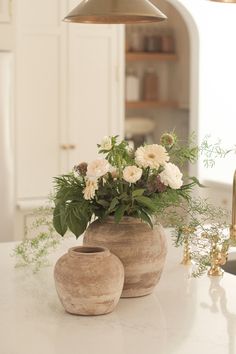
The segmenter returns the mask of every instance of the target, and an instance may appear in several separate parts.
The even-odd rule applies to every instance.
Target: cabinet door
[[[95,159],[97,149],[96,144],[100,142],[104,135],[123,135],[124,109],[124,100],[123,96],[124,92],[124,48],[123,44],[124,38],[124,28],[120,25],[98,25],[70,24],[69,27],[69,128],[69,141],[76,147],[69,153],[69,162],[70,168],[80,161],[89,161]]]
[[[42,198],[47,196],[52,188],[52,177],[59,174],[61,163],[60,140],[63,140],[60,127],[64,112],[65,100],[63,87],[64,83],[64,72],[66,68],[63,53],[66,34],[66,26],[61,20],[66,11],[66,1],[62,0],[19,0],[15,2],[17,7],[16,28],[17,35],[16,52],[16,146],[17,198]]]
[[[11,19],[10,10],[10,6],[11,8],[9,0],[1,0],[0,5],[0,23],[9,23]]]
[[[11,0],[0,0],[0,50],[3,51],[12,51],[14,47],[14,27],[12,19],[13,11],[13,4]]]
[[[123,26],[98,25],[100,26],[66,24],[61,21],[68,11],[67,0],[18,0],[16,4],[17,10],[16,26],[17,34],[16,59],[16,123],[17,199],[45,198],[52,188],[52,177],[66,171],[80,160],[87,160],[95,158],[96,143],[105,135],[122,133],[124,117],[123,110],[123,62],[124,58],[123,43]],[[75,145],[75,150],[61,149],[60,145],[64,146]]]

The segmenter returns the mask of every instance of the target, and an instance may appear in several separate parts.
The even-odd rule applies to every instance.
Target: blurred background
[[[72,8],[78,4],[79,0],[0,0],[0,190],[1,194],[0,227],[0,241],[19,240],[25,238],[25,230],[34,218],[33,210],[44,205],[52,189],[52,177],[67,172],[78,162],[93,160],[96,156],[96,145],[106,135],[120,135],[136,146],[143,143],[159,143],[160,135],[166,131],[175,131],[184,141],[195,131],[199,143],[210,134],[209,143],[222,139],[222,146],[229,148],[236,144],[235,133],[236,106],[235,102],[236,62],[235,36],[236,32],[236,5],[215,3],[207,0],[163,0],[153,1],[168,17],[168,22],[152,25],[89,25],[67,24],[61,21]],[[214,168],[206,169],[202,160],[195,166],[188,166],[186,173],[197,175],[200,180],[209,187],[201,192],[215,204],[230,209],[232,198],[232,178],[236,165],[235,154],[229,157],[217,161]]]

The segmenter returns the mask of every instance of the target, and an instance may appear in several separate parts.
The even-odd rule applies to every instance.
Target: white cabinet
[[[1,0],[0,5],[0,23],[9,23],[11,20],[11,1],[7,0]]]
[[[0,50],[3,51],[12,51],[14,47],[14,25],[13,6],[13,2],[16,0],[0,0]]]
[[[122,27],[103,25],[84,25],[72,24],[69,28],[69,80],[68,87],[69,97],[68,101],[69,105],[69,109],[68,113],[69,119],[69,141],[75,145],[75,149],[71,151],[69,158],[69,165],[72,166],[82,160],[88,161],[94,159],[96,155],[97,148],[96,144],[101,141],[103,135],[114,135],[123,133],[123,119],[124,114],[122,108],[124,106],[123,93],[123,87],[119,78],[123,77],[122,64],[119,63],[120,59],[118,46],[120,33],[122,33]]]
[[[120,25],[81,25],[67,24],[61,21],[72,7],[76,5],[77,1],[70,2],[66,0],[14,0],[15,22],[14,26],[15,36],[15,95],[16,179],[16,195],[17,213],[16,232],[15,239],[22,239],[27,218],[32,213],[33,207],[42,205],[52,189],[53,183],[53,176],[70,171],[77,162],[84,160],[88,161],[96,157],[96,145],[104,135],[118,134],[123,136],[124,108],[123,86],[124,76],[124,27]]]
[[[66,34],[65,25],[60,20],[66,10],[64,1],[18,0],[16,4],[16,47],[15,92],[16,106],[15,110],[16,120],[16,175],[17,199],[46,197],[50,190],[53,176],[57,175],[61,170],[60,151],[60,133],[62,116],[62,103],[66,104],[61,92],[64,83],[61,79],[67,63],[63,60],[62,49]]]
[[[105,135],[123,133],[123,89],[122,85],[123,75],[122,58],[119,52],[122,47],[123,33],[123,26],[71,25],[65,24],[61,20],[68,12],[67,0],[17,0],[16,5],[16,88],[15,92],[16,106],[16,170],[17,200],[46,198],[52,187],[52,177],[69,170],[80,160],[89,160],[95,157],[96,144]],[[69,144],[72,148],[65,149]]]

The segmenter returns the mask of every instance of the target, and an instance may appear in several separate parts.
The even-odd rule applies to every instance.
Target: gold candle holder
[[[231,245],[232,247],[236,247],[236,225],[232,225],[230,228],[230,239]]]
[[[182,229],[182,233],[184,234],[184,242],[183,255],[183,259],[181,262],[182,265],[186,265],[188,266],[192,264],[192,261],[190,251],[189,237],[195,230],[194,228],[186,226],[185,225]]]
[[[211,256],[210,254],[211,263],[211,267],[208,272],[208,276],[223,276],[224,272],[221,267],[223,265],[227,262],[228,254],[229,242],[225,241],[222,245],[218,246],[219,238],[217,234],[213,239],[212,241]]]
[[[230,228],[230,240],[231,246],[236,247],[236,172],[235,170],[233,181],[233,190],[232,207],[232,224]]]
[[[185,237],[184,243],[183,260],[181,262],[182,265],[191,265],[192,263],[191,259],[190,250],[188,238]]]

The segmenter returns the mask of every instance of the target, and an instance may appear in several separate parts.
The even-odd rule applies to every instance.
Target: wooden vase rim
[[[103,221],[101,221],[101,223],[116,224],[145,224],[142,220],[139,219],[134,217],[124,216],[119,223],[117,223],[115,222],[115,218],[113,216],[109,216]]]
[[[110,255],[110,250],[104,247],[92,246],[77,246],[69,249],[68,252],[70,256],[78,258],[79,257],[105,257],[109,255]]]
[[[142,221],[136,218],[127,216],[124,216],[120,221],[118,224],[137,224],[142,223]],[[112,216],[108,216],[104,221],[106,223],[116,223],[115,220],[116,219]]]

